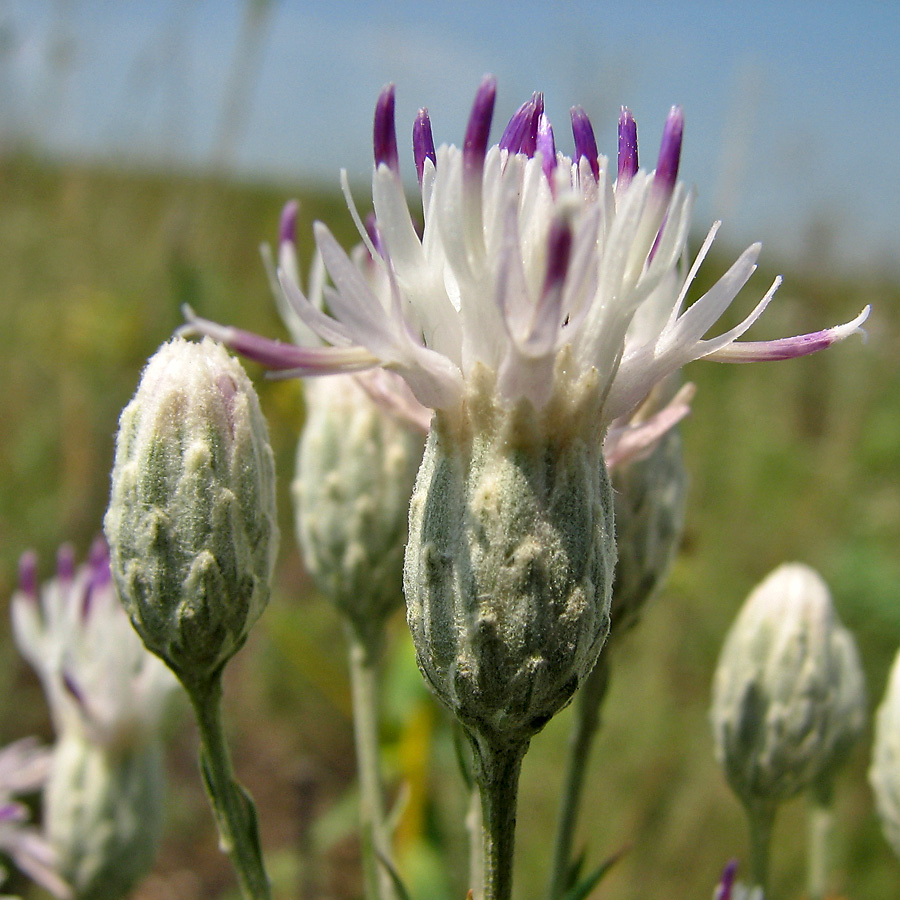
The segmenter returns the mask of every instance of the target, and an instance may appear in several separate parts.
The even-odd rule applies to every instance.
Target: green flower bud
[[[900,857],[900,654],[898,652],[891,669],[885,694],[876,716],[871,765],[869,776],[884,834],[896,854]]]
[[[831,774],[864,727],[866,711],[865,685],[853,636],[839,622],[826,585],[817,573],[801,563],[781,565],[751,593],[726,638],[715,675],[711,716],[717,756],[733,789],[748,804],[758,801],[781,802]]]
[[[684,467],[681,436],[676,428],[665,433],[647,457],[622,464],[613,469],[611,476],[615,505],[616,541],[618,550],[611,608],[611,640],[619,637],[636,624],[645,604],[665,578],[677,551],[683,532],[687,477]]]
[[[297,532],[306,565],[320,590],[347,616],[360,636],[379,632],[386,617],[403,603],[402,574],[409,502],[423,449],[423,434],[401,423],[376,404],[352,376],[336,376],[306,383],[307,418],[298,448],[296,478],[291,489],[295,503]]]
[[[104,524],[111,551],[111,566],[122,602],[148,648],[164,659],[185,683],[208,681],[240,647],[267,602],[277,543],[273,458],[257,397],[242,367],[211,339],[196,344],[176,337],[158,351],[145,368],[138,391],[120,418],[110,504]]]
[[[54,749],[49,778],[44,794],[44,815],[48,839],[55,855],[57,871],[72,888],[74,900],[117,900],[124,897],[152,866],[161,833],[163,794],[162,758],[158,742],[143,743],[120,751],[112,751],[73,732],[62,736]]]
[[[404,577],[409,623],[421,671],[441,699],[474,736],[496,747],[523,745],[567,702],[594,665],[609,629],[610,588],[615,560],[612,496],[597,432],[596,391],[562,395],[539,411],[523,400],[508,411],[498,401],[492,377],[482,368],[459,415],[437,412],[413,494]]]

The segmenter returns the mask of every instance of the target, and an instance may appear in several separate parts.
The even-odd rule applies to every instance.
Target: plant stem
[[[223,725],[221,671],[204,683],[185,685],[195,712],[200,738],[200,765],[206,789],[218,828],[220,848],[229,856],[245,900],[270,900],[271,896],[269,881],[264,867],[258,833],[256,814],[252,799],[235,779]]]
[[[522,760],[529,744],[505,745],[492,744],[471,735],[474,752],[474,773],[481,797],[483,838],[483,900],[510,900],[512,891],[513,865],[518,783]]]
[[[397,895],[394,884],[385,862],[392,863],[392,854],[385,819],[378,733],[378,695],[377,670],[380,653],[380,636],[363,637],[351,624],[346,629],[348,640],[355,744],[360,795],[360,818],[366,900],[396,900]]]
[[[605,656],[602,655],[578,693],[575,706],[575,719],[569,739],[565,775],[557,818],[553,855],[548,890],[549,900],[560,900],[571,887],[568,882],[571,869],[572,846],[580,807],[587,766],[600,719],[600,709],[609,681],[609,668]]]
[[[768,898],[769,852],[776,809],[776,805],[769,801],[759,800],[746,803],[749,827],[750,841],[750,872],[752,885],[761,887],[764,896]]]
[[[821,900],[825,896],[828,877],[833,817],[832,807],[833,787],[830,780],[816,784],[811,788],[808,823],[807,893],[811,900]]]

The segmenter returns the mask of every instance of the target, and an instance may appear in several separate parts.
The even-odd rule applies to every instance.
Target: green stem
[[[512,892],[513,866],[518,783],[522,760],[529,744],[497,746],[472,737],[474,756],[474,773],[481,797],[483,838],[483,900],[510,900]]]
[[[466,825],[469,835],[469,887],[471,891],[473,900],[484,900],[484,886],[483,882],[484,870],[483,847],[483,831],[480,792],[477,786],[473,784],[470,793],[470,801],[469,808],[466,818]]]
[[[252,799],[235,779],[223,725],[221,671],[207,682],[199,685],[186,685],[196,716],[200,740],[200,765],[206,789],[218,828],[220,847],[229,857],[238,879],[244,900],[270,900],[271,896],[269,881],[264,868],[258,833],[256,814]]]
[[[363,636],[349,624],[346,630],[348,639],[355,744],[360,795],[360,818],[366,900],[396,900],[397,892],[385,862],[392,865],[392,855],[385,818],[378,734],[378,681],[377,670],[380,653],[380,638]]]
[[[746,806],[748,818],[750,839],[750,872],[752,885],[761,887],[764,896],[768,898],[769,853],[776,809],[776,805],[769,801],[749,801]]]
[[[558,811],[548,892],[549,900],[560,900],[570,888],[569,880],[572,863],[572,849],[588,762],[600,720],[600,709],[609,681],[609,669],[605,656],[601,656],[577,695],[574,722],[568,745],[565,778]]]
[[[807,892],[811,900],[821,900],[825,897],[828,878],[833,820],[832,804],[833,794],[832,785],[830,781],[814,785],[810,793],[810,802],[808,820]]]

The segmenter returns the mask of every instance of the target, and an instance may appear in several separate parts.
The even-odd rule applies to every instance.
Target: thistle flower
[[[12,600],[13,629],[18,646],[42,680],[57,734],[44,791],[44,827],[57,874],[69,884],[76,900],[99,900],[124,896],[153,863],[161,830],[162,812],[161,718],[177,682],[165,666],[145,649],[120,604],[113,585],[105,542],[96,540],[86,564],[76,568],[71,547],[63,546],[58,553],[57,576],[38,589],[35,554],[25,554],[20,564],[20,588]]]
[[[407,532],[408,507],[431,413],[415,400],[404,381],[395,374],[379,369],[361,373],[309,380],[304,385],[306,417],[298,446],[296,475],[291,487],[295,509],[296,528],[304,562],[323,594],[335,604],[364,644],[374,651],[380,643],[386,617],[402,604],[402,561]],[[278,280],[271,252],[266,244],[261,250],[276,302],[295,343],[314,347],[322,342],[294,312]],[[297,202],[287,203],[282,214],[278,252],[279,266],[294,283],[300,283],[295,246]],[[383,272],[361,244],[353,259],[375,290],[389,290]],[[317,253],[311,268],[309,294],[319,309],[324,303],[325,280],[321,258]]]
[[[822,349],[858,330],[869,310],[844,326],[774,342],[736,343],[768,305],[781,279],[777,279],[745,321],[715,338],[703,338],[754,272],[760,245],[750,246],[715,286],[689,306],[686,295],[719,227],[715,223],[689,271],[681,272],[694,194],[676,180],[684,125],[680,108],[668,117],[655,172],[638,168],[636,126],[627,109],[620,118],[620,150],[616,176],[598,153],[590,121],[580,108],[571,113],[576,152],[570,158],[556,151],[554,132],[537,93],[514,114],[497,145],[488,146],[497,85],[488,76],[477,91],[462,147],[435,147],[428,111],[420,110],[413,127],[413,154],[421,192],[424,226],[420,236],[407,205],[399,165],[392,85],[382,92],[375,110],[373,196],[378,241],[369,236],[343,183],[362,240],[383,271],[390,291],[376,292],[323,224],[315,227],[317,247],[335,288],[325,294],[330,314],[323,313],[284,271],[280,284],[296,313],[328,346],[289,346],[188,315],[188,330],[208,334],[284,375],[302,376],[357,372],[381,366],[401,374],[421,404],[435,411],[411,506],[404,578],[408,619],[422,673],[465,727],[475,750],[475,776],[481,788],[485,829],[485,897],[509,897],[517,772],[530,738],[566,703],[595,664],[609,628],[610,591],[615,558],[612,495],[600,447],[612,423],[632,414],[657,383],[698,357],[734,362],[789,358]]]
[[[39,587],[37,580],[37,557],[29,551],[20,560],[20,585],[11,602],[12,629],[18,648],[42,680],[57,735],[75,733],[96,744],[115,749],[156,740],[165,708],[177,684],[165,666],[145,649],[118,600],[110,573],[109,557],[105,542],[99,538],[92,546],[87,563],[76,567],[72,546],[63,544],[57,556],[57,575]]]

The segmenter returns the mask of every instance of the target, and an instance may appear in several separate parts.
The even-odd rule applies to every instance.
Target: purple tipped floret
[[[531,99],[522,104],[510,120],[499,142],[499,147],[511,153],[521,153],[531,158],[536,153],[538,122],[543,110],[543,95],[539,93],[534,93]]]
[[[395,89],[393,84],[389,84],[382,91],[376,104],[374,119],[373,138],[375,163],[377,167],[384,163],[393,171],[399,174],[399,162],[395,123]]]
[[[413,128],[413,149],[418,181],[421,186],[423,181],[425,160],[430,159],[432,164],[436,165],[436,156],[430,119],[427,109],[422,107],[418,113]]]
[[[723,871],[720,882],[715,893],[715,900],[731,900],[732,892],[738,866],[737,860],[731,860],[727,865]]]
[[[279,226],[279,244],[287,243],[294,245],[296,241],[296,226],[299,209],[299,204],[297,200],[290,200],[285,205],[281,214]]]
[[[547,267],[544,285],[544,292],[548,293],[552,290],[560,288],[566,277],[568,271],[572,246],[572,232],[568,222],[563,219],[555,219],[551,224],[548,236],[548,246]]]
[[[670,196],[674,188],[677,178],[680,159],[684,125],[684,118],[682,109],[677,106],[673,106],[668,116],[663,134],[654,182],[655,186],[662,190],[666,196]]]
[[[496,79],[488,74],[482,81],[475,98],[466,130],[463,148],[463,166],[465,178],[481,175],[487,149],[496,95]]]
[[[36,551],[30,550],[23,553],[20,557],[18,565],[18,574],[19,590],[28,597],[34,600],[38,599],[38,590],[37,575],[38,559]]]
[[[98,586],[108,584],[111,578],[109,551],[107,544],[103,537],[98,537],[94,540],[89,553],[88,560],[91,572],[91,581]],[[229,380],[229,385],[233,394],[234,384]]]
[[[74,578],[75,570],[75,558],[74,549],[71,544],[66,543],[61,545],[57,553],[57,577],[62,581],[70,581]]]
[[[631,111],[626,107],[622,105],[618,125],[618,185],[624,187],[630,182],[637,171],[639,165],[637,135],[637,127]]]
[[[14,802],[8,802],[0,805],[0,823],[15,822],[23,822],[27,820],[28,816],[28,809],[22,804]]]
[[[588,162],[595,180],[599,180],[599,155],[595,135],[590,121],[582,106],[572,107],[570,112],[575,146],[575,163],[579,162],[581,158],[585,158]]]
[[[545,114],[541,113],[538,124],[536,150],[542,154],[542,169],[549,180],[557,164],[555,141],[552,127],[549,120]]]

